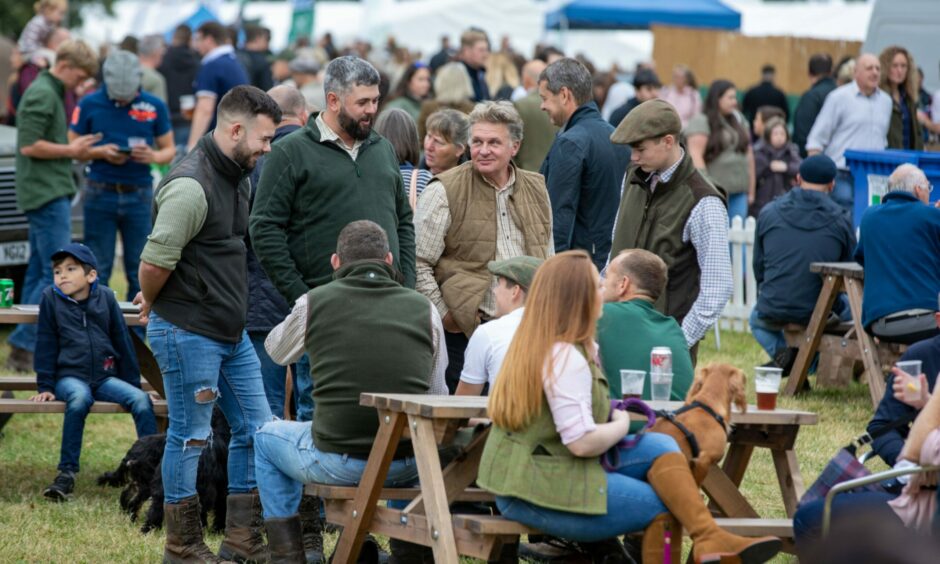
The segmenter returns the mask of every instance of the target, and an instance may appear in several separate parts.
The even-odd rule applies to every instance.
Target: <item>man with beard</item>
[[[272,418],[263,387],[260,363],[245,330],[248,297],[245,237],[249,210],[249,183],[247,176],[260,157],[267,152],[282,114],[276,103],[265,93],[252,86],[237,86],[222,97],[218,107],[218,124],[212,133],[201,138],[191,152],[168,174],[156,191],[153,210],[154,226],[141,255],[139,278],[141,290],[133,302],[139,304],[141,321],[148,321],[148,337],[165,380],[170,421],[162,467],[165,496],[166,534],[164,561],[220,561],[203,542],[200,507],[195,485],[200,454],[210,440],[213,405],[218,403],[233,431],[230,442],[226,528],[219,556],[226,560],[267,560],[259,524],[261,509],[254,476],[253,432]]]

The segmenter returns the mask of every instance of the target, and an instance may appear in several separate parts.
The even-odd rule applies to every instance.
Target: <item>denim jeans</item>
[[[839,170],[836,175],[834,187],[831,196],[834,201],[850,212],[850,218],[854,213],[854,178],[849,170]],[[856,221],[860,221],[860,218],[856,218]]]
[[[311,422],[276,421],[265,424],[257,433],[255,439],[255,465],[264,518],[283,518],[297,514],[303,490],[303,483],[313,482],[344,486],[353,486],[358,484],[368,461],[343,454],[325,452],[317,449],[313,443]],[[406,487],[414,484],[418,477],[418,470],[413,456],[392,460],[384,485],[388,487]]]
[[[786,323],[766,318],[760,314],[756,308],[754,308],[749,319],[749,324],[755,339],[765,351],[772,360],[775,357],[776,353],[783,349],[787,348],[783,330]]]
[[[147,332],[151,348],[162,372],[168,407],[169,425],[162,467],[165,501],[172,504],[196,494],[197,465],[200,454],[211,440],[211,420],[213,407],[217,402],[231,428],[228,459],[229,493],[247,493],[256,487],[253,449],[255,431],[273,418],[264,394],[259,361],[245,332],[238,344],[226,343],[181,329],[151,312]]]
[[[262,378],[266,397],[272,413],[279,418],[283,416],[286,393],[285,385],[286,375],[286,367],[275,363],[268,354],[264,346],[264,341],[269,333],[251,331],[249,337],[260,362]],[[309,372],[309,361],[306,353],[298,362],[292,365],[292,370],[295,402],[297,413],[296,419],[302,421],[312,421],[313,404],[312,393],[312,384]]]
[[[295,385],[294,394],[296,406],[296,421],[312,422],[315,406],[313,395],[314,383],[312,379],[309,358],[306,353],[294,365],[294,381]]]
[[[25,212],[29,226],[29,249],[30,255],[22,289],[20,295],[22,304],[37,304],[43,290],[53,284],[51,257],[57,250],[71,242],[71,205],[69,197],[62,197],[51,201],[37,209]],[[9,337],[8,341],[10,345],[34,352],[36,340],[36,324],[19,324]]]
[[[607,512],[601,516],[547,509],[515,497],[497,496],[496,503],[501,514],[510,519],[541,530],[546,534],[582,542],[594,542],[645,529],[656,516],[668,511],[646,479],[646,475],[654,461],[661,455],[680,451],[675,442],[668,434],[648,433],[642,436],[638,444],[632,448],[620,450],[620,466],[617,471],[607,473]]]
[[[157,433],[156,422],[151,401],[147,393],[117,377],[110,377],[95,386],[91,386],[83,380],[73,377],[63,377],[55,382],[55,398],[66,403],[62,435],[59,470],[69,472],[78,472],[85,420],[95,400],[118,403],[132,414],[134,420],[138,438]]]
[[[120,231],[123,250],[123,264],[128,283],[126,299],[131,301],[139,290],[138,271],[140,256],[151,230],[151,223],[153,190],[149,185],[132,192],[120,193],[108,189],[104,184],[88,180],[83,194],[84,204],[84,242],[95,254],[98,264],[98,275],[103,284],[108,285],[113,267],[115,251],[116,233]]]
[[[729,221],[732,220],[736,216],[740,216],[744,221],[748,215],[748,208],[747,193],[737,193],[728,195],[728,213]]]

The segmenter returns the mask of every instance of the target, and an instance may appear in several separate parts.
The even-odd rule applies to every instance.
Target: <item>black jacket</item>
[[[479,102],[491,99],[491,95],[486,80],[486,72],[484,68],[477,69],[464,62],[462,62],[469,76],[474,92],[473,102]]]
[[[173,121],[181,120],[179,101],[180,96],[193,94],[195,78],[200,68],[200,59],[198,54],[190,48],[181,46],[170,46],[167,50],[158,71],[164,76],[167,85],[168,105]]]
[[[92,386],[97,386],[107,378],[116,377],[140,389],[140,373],[137,359],[126,324],[113,291],[96,283],[92,287],[87,301],[79,302],[65,295],[54,286],[44,289],[40,300],[34,368],[37,373],[37,387],[39,392],[54,392],[56,381],[63,377],[77,377]]]
[[[624,173],[630,162],[629,146],[614,144],[609,139],[615,128],[603,120],[596,104],[592,101],[579,107],[569,119],[563,130],[559,132],[540,170],[545,179],[552,207],[554,242],[556,253],[571,249],[582,249],[588,252],[599,269],[603,268],[610,252],[613,227],[617,212]]]
[[[758,284],[757,311],[764,317],[783,322],[807,323],[811,316],[822,284],[820,276],[809,271],[810,262],[823,262],[851,261],[856,242],[850,213],[837,204],[829,194],[797,188],[793,189],[765,206],[757,221],[753,260],[755,277]]]
[[[797,146],[801,155],[804,159],[807,155],[805,147],[808,136],[828,94],[837,87],[836,81],[828,76],[819,80],[802,95],[795,109],[793,121],[793,133],[792,140]]]
[[[248,79],[250,84],[264,91],[271,89],[274,84],[271,69],[271,53],[266,51],[258,51],[240,50],[238,53],[238,59],[245,68]]]
[[[749,122],[753,123],[758,109],[763,106],[774,106],[780,108],[784,113],[786,121],[789,121],[789,109],[785,93],[776,87],[770,82],[764,81],[748,90],[744,96],[743,100],[742,111]]]
[[[639,100],[635,97],[631,97],[628,101],[623,104],[612,111],[609,118],[609,122],[614,128],[618,127],[622,120],[636,107],[640,104]]]

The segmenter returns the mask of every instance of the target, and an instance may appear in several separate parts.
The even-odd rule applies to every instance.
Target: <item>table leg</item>
[[[879,359],[878,351],[871,337],[865,332],[862,322],[862,312],[863,282],[849,278],[846,282],[846,289],[856,331],[856,337],[858,341],[866,371],[866,376],[873,405],[877,406],[883,397],[886,386]]]
[[[442,476],[445,486],[448,504],[453,503],[460,494],[476,480],[480,461],[490,428],[488,427],[475,435],[458,456],[443,469]],[[423,494],[419,494],[403,511],[412,514],[425,514]]]
[[[798,354],[790,373],[784,395],[791,396],[801,391],[808,375],[809,368],[821,341],[824,332],[824,328],[830,312],[843,283],[843,277],[831,274],[826,274],[822,288],[809,323],[806,328],[804,339],[799,348]]]
[[[796,511],[799,500],[805,491],[801,474],[795,451],[791,449],[782,450],[772,449],[771,453],[782,495],[784,506],[788,517],[792,518]]]
[[[378,411],[380,426],[367,462],[352,508],[351,518],[348,525],[343,529],[333,556],[333,562],[354,562],[358,555],[372,519],[392,460],[399,443],[405,424],[405,414],[398,412]]]
[[[431,536],[430,545],[433,551],[435,563],[456,564],[459,560],[446,488],[440,463],[432,419],[409,414],[408,418],[411,429],[412,443],[417,464],[423,501]]]
[[[709,496],[711,508],[716,509],[726,517],[745,518],[760,518],[759,514],[741,493],[732,480],[718,466],[712,466],[702,485],[703,491]]]

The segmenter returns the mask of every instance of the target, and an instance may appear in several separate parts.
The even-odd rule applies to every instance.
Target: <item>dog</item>
[[[140,530],[143,534],[161,528],[164,520],[164,492],[162,478],[162,461],[166,440],[166,434],[156,434],[139,438],[130,448],[114,472],[106,472],[97,478],[97,483],[102,486],[124,487],[120,497],[120,508],[130,516],[132,523],[136,521],[145,501],[151,501]],[[228,481],[227,470],[228,448],[231,433],[227,421],[219,408],[215,406],[212,417],[212,440],[203,450],[199,458],[197,474],[197,492],[201,508],[201,518],[204,527],[208,527],[208,513],[211,509],[215,513],[212,528],[215,532],[224,532]]]
[[[747,410],[746,392],[747,380],[744,372],[728,364],[714,363],[698,369],[685,401],[685,406],[672,414],[660,414],[650,431],[667,434],[673,437],[688,460],[697,483],[701,485],[711,467],[723,458],[728,440],[729,425],[732,403],[742,412]],[[694,439],[693,445],[682,428],[687,429]]]

